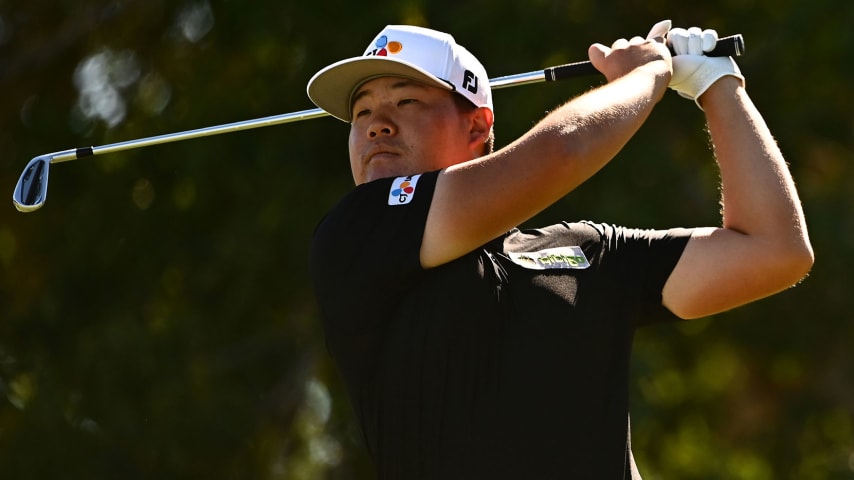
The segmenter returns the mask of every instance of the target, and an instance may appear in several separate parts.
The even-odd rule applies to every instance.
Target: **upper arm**
[[[731,229],[719,228],[703,228],[695,230],[676,266],[666,282],[662,292],[663,304],[680,318],[696,318],[722,312],[781,291],[795,284],[806,275],[812,263],[811,256],[801,251],[794,245],[790,246],[783,241],[772,241],[762,237],[751,236]]]
[[[523,178],[513,167],[520,162],[509,157],[518,156],[518,152],[501,152],[463,165],[456,165],[440,172],[426,221],[420,252],[421,265],[426,268],[434,267],[458,258],[507,231],[530,217],[565,193],[559,184],[537,190],[535,181]]]

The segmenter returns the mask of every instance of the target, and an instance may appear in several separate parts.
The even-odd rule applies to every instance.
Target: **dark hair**
[[[478,108],[470,101],[465,97],[459,94],[452,94],[452,97],[459,112],[470,112]],[[494,149],[495,136],[493,127],[490,132],[489,137],[485,143],[481,155],[486,155],[492,153]]]

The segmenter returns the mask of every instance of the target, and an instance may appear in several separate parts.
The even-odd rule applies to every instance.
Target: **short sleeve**
[[[600,224],[595,226],[603,234],[602,268],[616,279],[623,292],[623,296],[632,297],[638,307],[638,315],[634,316],[638,326],[669,321],[674,321],[678,318],[662,305],[662,290],[670,275],[678,262],[693,231],[692,229],[680,228],[665,230],[655,230],[633,229]]]

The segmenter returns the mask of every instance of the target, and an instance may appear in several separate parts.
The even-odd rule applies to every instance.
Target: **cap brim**
[[[447,82],[436,77],[422,69],[406,62],[381,56],[365,56],[352,58],[340,61],[326,67],[314,75],[308,83],[307,92],[310,99],[319,107],[335,117],[347,122],[351,122],[351,99],[356,89],[362,84],[372,79],[385,76],[391,76],[411,79],[451,91],[454,87]]]

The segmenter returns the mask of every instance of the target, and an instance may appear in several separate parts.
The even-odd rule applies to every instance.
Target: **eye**
[[[370,110],[366,109],[361,109],[354,112],[354,118],[357,118],[365,116],[370,114],[371,112]]]
[[[411,98],[407,98],[403,99],[398,102],[398,106],[401,106],[409,104],[417,103],[418,101],[417,99]]]

